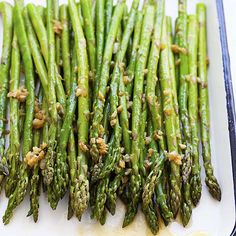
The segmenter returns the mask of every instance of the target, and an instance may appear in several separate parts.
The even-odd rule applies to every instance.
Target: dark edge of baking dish
[[[231,73],[230,58],[228,48],[227,35],[226,31],[225,18],[223,3],[223,0],[216,0],[217,10],[218,14],[219,26],[221,45],[222,55],[223,64],[224,76],[225,87],[226,93],[227,111],[228,115],[228,125],[230,141],[231,152],[232,164],[233,179],[234,185],[234,190],[235,202],[236,204],[236,190],[235,192],[236,186],[236,125],[235,106],[233,89]],[[236,218],[235,220],[235,224],[231,234],[229,235],[233,236],[236,236]]]

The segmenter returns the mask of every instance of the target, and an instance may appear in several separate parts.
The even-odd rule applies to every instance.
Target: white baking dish
[[[174,222],[166,228],[162,225],[159,235],[163,236],[171,235],[180,236],[195,235],[224,236],[235,235],[232,233],[235,223],[235,210],[234,187],[234,181],[232,169],[232,160],[236,153],[234,113],[234,107],[231,87],[230,66],[228,58],[222,4],[221,0],[202,0],[207,6],[208,55],[210,59],[209,76],[209,85],[211,120],[211,135],[212,159],[215,169],[215,174],[218,179],[222,189],[222,199],[220,203],[213,200],[209,194],[203,180],[203,190],[201,202],[193,211],[192,219],[187,228],[182,227],[181,223]],[[67,197],[60,202],[56,211],[51,210],[43,193],[40,199],[40,207],[39,220],[37,224],[34,223],[32,218],[26,218],[29,207],[29,200],[27,196],[25,200],[15,211],[14,216],[9,225],[5,226],[0,221],[0,236],[7,236],[13,235],[24,236],[41,236],[52,235],[63,236],[67,235],[71,236],[78,235],[94,236],[113,235],[127,235],[131,236],[146,235],[152,235],[146,225],[145,220],[141,212],[137,216],[134,222],[128,227],[124,229],[121,228],[124,214],[124,206],[119,202],[117,208],[117,214],[113,217],[109,216],[105,225],[101,226],[96,222],[90,219],[89,212],[83,216],[82,222],[79,222],[74,218],[68,222],[66,218],[67,214]],[[177,0],[166,0],[166,4],[167,14],[174,18],[177,14]],[[2,216],[7,204],[7,200],[2,193],[0,197],[0,215]],[[188,2],[188,9],[189,13],[194,13],[197,0],[192,0]],[[24,3],[32,2],[45,5],[45,1],[39,0],[37,1],[29,0]],[[227,106],[230,122],[230,133],[228,127]],[[2,30],[1,28],[0,40],[2,43]],[[202,170],[202,179],[204,179],[204,174]],[[229,141],[231,136],[231,147]],[[14,1],[7,0],[11,3]],[[228,104],[226,99],[227,94]],[[66,2],[65,0],[60,2]]]

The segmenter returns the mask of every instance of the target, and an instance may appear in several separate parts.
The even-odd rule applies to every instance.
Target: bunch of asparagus
[[[0,71],[0,125],[1,187],[5,187],[5,192],[9,200],[3,219],[4,224],[8,224],[16,207],[20,204],[30,188],[30,208],[28,216],[33,214],[34,222],[38,219],[40,188],[47,194],[49,205],[55,210],[60,199],[69,191],[68,219],[75,215],[79,220],[90,204],[92,212],[91,217],[97,219],[101,224],[105,224],[107,213],[115,214],[117,197],[123,201],[127,209],[122,227],[129,225],[134,219],[140,205],[153,235],[158,232],[160,217],[166,225],[180,213],[183,225],[187,225],[191,217],[193,205],[197,205],[201,197],[202,186],[201,182],[199,158],[199,123],[201,136],[202,154],[206,176],[205,182],[212,196],[220,202],[221,190],[213,172],[211,161],[207,67],[208,63],[206,44],[206,8],[204,4],[197,4],[196,15],[188,15],[186,11],[186,0],[179,0],[178,18],[175,23],[175,34],[172,36],[172,19],[165,15],[165,0],[147,0],[141,7],[139,0],[133,0],[131,8],[127,7],[125,0],[119,0],[115,6],[112,0],[82,0],[78,3],[73,0],[68,0],[68,5],[59,5],[57,0],[47,0],[46,8],[32,4],[24,5],[22,0],[16,0],[14,7],[5,2],[0,2],[0,11],[3,17],[3,44]],[[5,150],[6,134],[10,136],[9,147]],[[6,112],[9,101],[10,117],[8,122]],[[10,123],[10,132],[6,130],[6,122]],[[20,80],[20,73],[24,74],[24,80]]]

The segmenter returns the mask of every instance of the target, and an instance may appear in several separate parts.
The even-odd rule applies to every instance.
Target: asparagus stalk
[[[124,5],[124,1],[120,1],[115,9],[112,19],[111,24],[110,31],[107,37],[107,41],[106,46],[104,52],[101,74],[99,85],[99,90],[95,99],[94,104],[94,115],[93,119],[90,134],[90,138],[91,148],[90,152],[94,162],[97,163],[99,155],[103,155],[106,154],[106,146],[103,138],[104,132],[103,128],[101,124],[103,117],[103,112],[106,95],[106,89],[109,77],[109,68],[111,60],[112,54],[112,50],[114,42],[122,16],[123,12]]]
[[[65,86],[67,93],[68,94],[69,94],[71,83],[70,78],[71,80],[71,73],[70,54],[70,47],[69,40],[70,35],[69,22],[69,17],[68,6],[65,4],[64,4],[60,6],[60,19],[62,26],[61,40],[62,56],[63,76],[63,78],[65,82]]]
[[[69,96],[67,100],[66,111],[64,118],[63,124],[60,133],[60,137],[58,145],[57,156],[57,169],[61,171],[56,171],[55,182],[55,186],[56,192],[58,195],[58,200],[62,197],[63,197],[66,191],[69,179],[68,173],[67,158],[67,154],[66,149],[69,139],[70,141],[74,142],[71,138],[72,133],[72,125],[77,103],[76,95],[77,87],[77,80],[75,79],[75,75],[76,77],[78,72],[74,71],[72,73],[71,83],[72,82]],[[77,65],[75,61],[75,59],[72,60],[74,60],[72,66],[73,70],[77,70]],[[76,55],[74,50],[73,54],[74,53],[73,57],[77,56]]]
[[[87,42],[88,53],[90,70],[91,70],[92,74],[94,74],[96,69],[96,52],[95,48],[96,44],[95,39],[95,34],[93,25],[91,12],[90,5],[89,1],[85,0],[81,0],[80,2],[82,11],[82,14],[84,19],[84,23],[85,35]]]
[[[189,69],[187,49],[187,20],[186,5],[186,1],[179,1],[179,6],[178,35],[179,47],[180,55],[179,55],[181,63],[179,68],[180,72],[179,91],[179,96],[180,118],[183,129],[183,143],[185,147],[182,168],[181,168],[183,183],[183,195],[181,207],[181,213],[183,225],[187,224],[190,218],[192,210],[191,207],[190,188],[189,181],[191,170],[192,161],[191,152],[191,131],[189,122],[188,109],[188,85],[187,78],[189,73]]]
[[[131,55],[127,71],[128,79],[128,84],[126,85],[126,89],[129,96],[132,97],[133,86],[133,82],[134,78],[136,61],[139,47],[141,31],[142,27],[141,27],[143,20],[143,11],[137,13],[135,25],[134,34],[133,40],[132,49]]]
[[[37,222],[38,218],[39,206],[40,186],[41,181],[40,174],[40,165],[44,163],[44,158],[40,163],[35,166],[34,165],[33,174],[30,181],[31,183],[30,197],[31,201],[31,206],[28,216],[32,214],[33,216],[34,221]],[[44,124],[43,129],[42,127],[42,143],[48,143],[48,132],[49,126],[47,120]],[[48,114],[48,111],[47,100],[42,91],[41,89],[41,94],[38,96],[43,96],[43,100],[41,97],[40,100],[42,99],[42,109],[46,116],[47,118]],[[34,146],[38,146],[39,144],[39,140],[36,140],[39,138],[40,132],[41,130],[35,130],[34,137]]]
[[[46,24],[46,11],[45,7],[41,6],[42,5],[37,5],[37,10],[39,14],[43,20],[44,24]]]
[[[22,14],[22,1],[16,1],[15,6],[13,11],[14,13],[14,23],[16,31],[17,38],[19,43],[19,45],[23,60],[25,72],[25,76],[26,88],[28,92],[28,95],[26,99],[26,112],[24,124],[23,142],[22,153],[23,159],[26,155],[31,149],[32,141],[32,125],[34,110],[34,98],[35,100],[34,91],[34,82],[33,65],[30,50],[23,19]],[[13,193],[10,195],[7,208],[3,217],[4,224],[8,224],[13,214],[13,210],[22,202],[26,193],[27,188],[28,184],[28,171],[27,164],[23,162],[20,166],[19,175],[19,179],[16,187]]]
[[[68,145],[68,160],[70,177],[69,186],[70,195],[69,196],[68,216],[68,220],[69,219],[73,216],[74,212],[74,201],[76,200],[74,196],[74,191],[76,183],[77,173],[77,167],[76,150],[74,132],[72,131],[71,130]],[[75,86],[77,86],[78,68],[77,58],[75,49],[74,51],[73,49],[71,64],[72,71],[71,72],[71,86],[72,88],[70,93],[72,94],[73,88]],[[77,99],[73,99],[74,102],[77,103]],[[71,101],[70,104],[72,103]]]
[[[96,28],[95,19],[96,19],[95,16],[96,4],[96,0],[92,0],[92,4],[91,2],[92,6],[92,12],[91,10],[92,14],[91,12],[92,16],[92,20],[94,29]],[[96,38],[96,35],[95,36]]]
[[[87,151],[89,127],[89,120],[88,116],[90,112],[89,109],[89,75],[88,58],[86,48],[86,41],[84,36],[83,31],[78,14],[76,10],[75,4],[74,0],[69,0],[69,10],[73,27],[75,40],[75,46],[79,70],[78,73],[78,104],[79,108],[77,125],[78,129],[78,147],[79,145],[78,154],[78,166],[79,171],[78,176],[78,182],[76,186],[76,195],[80,197],[79,201],[80,201],[79,207],[77,208],[75,213],[78,218],[81,218],[81,216],[86,209],[88,204],[89,198],[89,193],[88,172]]]
[[[19,114],[19,102],[16,98],[10,97],[10,118],[11,116],[10,123],[10,148],[9,152],[10,160],[10,171],[9,175],[6,180],[5,189],[6,196],[9,197],[14,190],[16,186],[17,182],[17,178],[18,166],[20,158],[20,140],[19,119],[20,119]],[[12,44],[11,62],[10,75],[10,83],[9,94],[13,93],[19,89],[20,81],[20,52],[18,44],[15,29]]]
[[[105,14],[105,0],[98,0],[95,2],[95,6],[96,34],[96,74],[94,88],[94,96],[97,96],[97,95],[99,88],[100,79],[101,75],[101,71],[103,56],[105,40],[105,18],[104,20]],[[95,101],[95,97],[94,98]]]
[[[128,154],[130,154],[131,150],[131,139],[129,123],[129,117],[128,112],[127,101],[128,97],[126,91],[124,79],[125,79],[123,72],[120,76],[119,81],[119,93],[123,96],[119,96],[119,105],[122,109],[120,113],[119,120],[120,118],[120,123],[122,130],[123,145],[125,149],[125,153]]]
[[[109,33],[111,20],[112,18],[113,4],[113,0],[107,0],[105,3],[105,35],[107,35]]]
[[[208,81],[207,77],[206,52],[207,54],[206,43],[206,8],[204,4],[197,4],[197,14],[199,25],[199,33],[198,56],[199,54],[198,61],[199,65],[198,69],[198,73],[200,78],[199,93],[199,109],[201,125],[201,131],[202,149],[203,149],[202,153],[206,175],[205,181],[212,196],[219,201],[221,200],[221,190],[217,180],[213,173],[213,169],[211,161],[210,136],[210,131],[209,133],[210,128],[209,107],[208,89],[207,85]]]
[[[167,192],[164,185],[167,183],[163,180],[166,180],[166,176],[169,176],[169,163],[166,161],[164,164],[164,168],[155,189],[157,199],[156,200],[158,204],[160,211],[160,213],[163,219],[165,224],[169,223],[173,217],[173,215],[171,211]],[[165,138],[165,134],[164,119],[162,111],[163,111],[163,103],[161,95],[160,81],[157,81],[156,88],[157,101],[158,101],[157,111],[159,114],[159,121],[158,119],[160,129],[164,136]],[[150,130],[149,137],[153,137],[154,133],[153,128],[151,125]],[[153,149],[155,150],[156,142],[152,139],[151,145],[153,145]],[[156,159],[160,164],[161,166],[162,160],[161,156],[162,157],[166,157],[161,155],[160,156],[160,160]],[[166,150],[166,141],[164,138],[164,150]],[[168,183],[168,178],[167,181]]]
[[[147,122],[147,104],[145,96],[143,99],[143,103],[141,116],[140,129],[140,138],[139,143],[141,152],[140,153],[140,172],[142,184],[142,188],[146,187],[145,182],[148,174],[147,171],[147,167],[149,160],[147,160],[145,155],[150,151],[151,153],[151,149],[147,150],[146,142],[147,132],[149,128],[148,126],[152,123],[148,120]],[[150,228],[153,234],[157,234],[159,227],[156,209],[154,207],[154,200],[151,196],[149,201],[142,201],[142,210],[145,215],[146,220],[148,225]],[[153,156],[158,157],[155,155],[158,155],[157,152]],[[145,86],[145,94],[146,92],[147,86],[146,88]]]
[[[192,150],[192,155],[193,159],[191,177],[190,181],[191,189],[191,198],[194,205],[196,206],[199,201],[201,197],[201,188],[202,190],[200,171],[201,169],[199,161],[199,153],[198,149],[199,145],[198,120],[198,97],[197,74],[197,61],[198,39],[198,26],[197,17],[191,14],[188,18],[188,42],[189,64],[189,72],[190,76],[189,87],[189,99],[188,103],[189,119],[191,128]]]
[[[133,196],[128,206],[127,211],[124,218],[123,227],[124,227],[131,223],[135,216],[137,212],[137,208],[139,201],[140,196],[141,178],[138,166],[140,154],[139,141],[139,130],[140,118],[142,102],[143,89],[144,79],[144,75],[147,61],[151,38],[152,30],[153,32],[155,13],[155,9],[152,5],[148,5],[145,10],[143,23],[142,26],[142,30],[140,38],[140,47],[138,53],[139,59],[136,64],[134,84],[133,104],[132,111],[132,137],[133,135],[132,141],[131,152],[132,172],[130,182],[130,194]]]
[[[166,47],[161,51],[160,64],[160,78],[161,92],[163,104],[163,111],[165,119],[165,128],[167,139],[168,153],[167,155],[170,161],[171,169],[170,178],[171,190],[170,197],[171,197],[170,201],[172,213],[175,217],[180,206],[181,197],[180,186],[181,182],[180,175],[180,171],[179,164],[181,164],[181,157],[178,153],[177,141],[176,134],[175,119],[175,115],[172,96],[172,90],[171,86],[169,66],[168,53],[168,48]],[[167,34],[166,18],[163,19],[162,37],[161,42],[163,45],[168,41]]]
[[[36,223],[38,219],[39,205],[40,186],[39,165],[40,164],[37,164],[33,167],[32,174],[30,181],[30,209],[27,215],[28,216],[33,215],[34,222]],[[40,143],[41,129],[34,129],[33,140],[33,146],[35,147],[39,147]],[[42,100],[43,92],[41,88],[40,87],[39,94],[39,98],[34,102],[36,103],[35,108],[39,110],[42,105]],[[46,100],[44,97],[44,108],[45,106]]]
[[[55,34],[55,60],[57,68],[58,73],[60,74],[60,70],[61,52],[61,46],[60,48],[61,42],[61,37],[60,39],[61,33],[61,22],[59,20],[59,0],[53,0],[53,24],[54,24],[53,26]]]
[[[157,106],[157,98],[155,94],[156,84],[157,81],[156,76],[157,69],[159,58],[160,51],[161,31],[161,27],[163,20],[165,8],[165,0],[159,0],[157,3],[155,20],[153,37],[152,38],[152,43],[148,61],[147,87],[146,91],[146,95],[148,104],[152,119],[153,126],[155,131],[153,132],[158,132],[162,127],[158,127],[158,123],[159,115],[156,108]],[[160,170],[159,161],[154,166],[148,177],[144,186],[143,196],[143,201],[144,207],[149,205],[152,199],[154,192],[154,187],[158,178]],[[163,139],[161,136],[160,141],[160,147],[161,159],[163,163],[165,158],[164,156]]]
[[[56,102],[56,95],[54,87],[56,74],[55,76],[55,49],[54,45],[55,39],[53,30],[52,19],[53,15],[52,13],[53,9],[52,2],[49,0],[47,2],[47,23],[48,45],[50,45],[48,55],[48,81],[50,94],[52,101],[50,105],[49,110],[53,109],[52,110],[51,115],[51,124],[49,130],[49,134],[48,150],[45,158],[46,160],[46,165],[44,170],[42,171],[44,179],[44,183],[49,186],[52,182],[54,174],[54,167],[55,155],[54,151],[56,142],[57,128],[57,122],[58,118],[57,115],[57,111],[55,110]]]
[[[69,141],[68,146],[68,160],[70,171],[70,178],[69,191],[70,191],[69,195],[68,214],[67,216],[68,220],[73,216],[74,212],[74,202],[75,198],[74,196],[74,192],[76,181],[77,166],[76,157],[76,150],[74,133],[72,132],[71,132]]]
[[[181,62],[179,57],[179,53],[178,51],[173,53],[175,53],[174,59],[175,61],[175,72],[176,88],[178,93],[179,87],[179,77],[180,73],[179,73],[180,68],[179,67],[181,66],[179,66]],[[178,35],[179,28],[178,30],[179,22],[178,24],[179,18],[177,17],[175,21],[175,28],[174,43],[175,45],[179,45],[179,33]]]
[[[1,56],[0,73],[0,85],[1,89],[0,98],[0,153],[2,169],[7,171],[8,172],[6,169],[6,157],[4,157],[5,147],[5,133],[4,135],[6,120],[6,104],[7,100],[8,82],[9,72],[11,60],[11,52],[12,46],[11,48],[13,33],[13,15],[12,6],[9,4],[5,2],[1,2],[0,5],[0,13],[2,14],[3,20],[3,37],[2,52]],[[3,175],[0,175],[0,185],[4,177]]]

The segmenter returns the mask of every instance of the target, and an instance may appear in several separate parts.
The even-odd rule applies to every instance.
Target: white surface
[[[203,181],[203,192],[201,201],[198,207],[193,210],[192,222],[184,229],[181,224],[174,222],[166,229],[161,229],[160,236],[169,235],[182,236],[189,235],[196,232],[196,235],[225,236],[229,236],[234,225],[235,216],[231,163],[226,107],[220,44],[219,37],[218,24],[215,1],[209,0],[204,1],[208,6],[208,46],[210,62],[209,75],[210,102],[211,110],[211,129],[212,157],[216,175],[222,188],[222,201],[219,203],[212,199],[206,189],[205,183]],[[52,211],[47,203],[45,196],[42,194],[40,201],[40,210],[38,223],[34,224],[32,218],[25,218],[29,208],[29,198],[27,196],[24,202],[15,210],[13,218],[8,226],[4,226],[0,222],[0,231],[2,236],[9,236],[16,233],[21,236],[57,235],[58,236],[71,235],[69,236],[80,235],[96,236],[105,235],[149,235],[150,233],[145,224],[142,214],[139,214],[132,225],[123,230],[121,227],[124,213],[124,206],[120,203],[115,217],[109,217],[105,226],[101,226],[94,221],[90,220],[89,213],[84,216],[80,224],[75,218],[68,222],[66,219],[67,211],[67,198],[60,202],[56,211]],[[167,0],[167,14],[175,17],[177,13],[177,1],[173,0]],[[6,207],[7,202],[2,193],[0,197],[0,215],[2,215]],[[197,0],[193,0],[189,2],[189,12],[195,12],[193,7]],[[45,3],[45,1],[36,1],[36,2]],[[3,37],[1,31],[0,39]],[[233,0],[231,1],[233,7]],[[204,173],[202,175],[204,180]],[[31,1],[25,1],[26,3]]]

